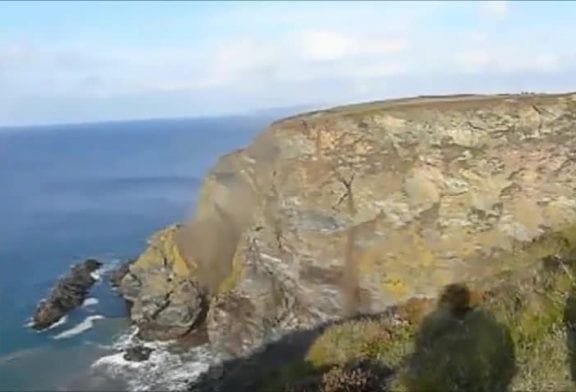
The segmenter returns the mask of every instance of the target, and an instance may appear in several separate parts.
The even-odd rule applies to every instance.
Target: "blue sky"
[[[431,2],[159,2],[4,2],[0,4],[0,126],[224,114],[284,106],[329,105],[402,96],[464,92],[568,91],[576,88],[576,2],[468,1]]]

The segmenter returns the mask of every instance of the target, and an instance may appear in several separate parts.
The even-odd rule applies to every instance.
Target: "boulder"
[[[148,360],[151,354],[154,350],[151,348],[143,346],[135,346],[127,349],[124,354],[123,357],[125,360],[130,361],[140,362]]]
[[[58,321],[70,311],[82,304],[86,297],[91,287],[97,280],[91,274],[103,265],[96,260],[88,259],[81,263],[72,266],[68,273],[59,279],[47,298],[43,299],[39,304],[33,317],[32,324],[32,328],[40,330],[47,328]]]

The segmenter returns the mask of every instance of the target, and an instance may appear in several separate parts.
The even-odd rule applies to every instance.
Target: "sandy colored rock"
[[[122,279],[120,289],[125,299],[131,302],[131,318],[140,328],[140,337],[150,340],[157,339],[164,340],[177,338],[189,332],[191,328],[202,321],[206,312],[206,302],[205,293],[194,278],[193,269],[181,256],[174,240],[174,233],[177,227],[173,226],[157,233],[150,239],[148,248],[134,263],[129,264],[129,270]]]
[[[209,292],[210,302],[207,321],[209,337],[215,348],[240,357],[289,331],[360,313],[378,313],[391,305],[414,298],[434,296],[440,287],[455,281],[480,279],[527,266],[527,257],[503,257],[547,233],[559,231],[576,223],[576,94],[557,95],[518,95],[421,98],[356,105],[293,117],[274,123],[248,147],[223,157],[206,178],[200,193],[195,219],[175,231],[180,256],[169,263]],[[137,303],[151,293],[163,293],[175,284],[167,283],[157,290],[150,284],[132,296]],[[539,249],[539,257],[558,252],[554,245]],[[137,261],[131,269],[138,270],[145,261]]]

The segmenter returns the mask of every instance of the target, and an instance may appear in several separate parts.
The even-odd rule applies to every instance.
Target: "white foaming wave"
[[[191,350],[185,354],[172,354],[160,348],[154,350],[147,361],[141,362],[126,361],[123,357],[124,353],[120,352],[100,358],[92,366],[92,371],[102,371],[110,377],[123,379],[127,383],[129,391],[152,391],[156,390],[175,391],[185,390],[189,383],[206,371],[217,360],[206,344]],[[154,348],[155,344],[147,344],[148,347]]]
[[[182,354],[172,354],[166,349],[175,341],[153,342],[144,342],[138,338],[138,328],[134,326],[116,340],[112,346],[116,353],[101,358],[91,365],[92,372],[102,372],[108,377],[122,380],[127,384],[130,391],[152,391],[156,390],[175,391],[185,390],[189,383],[208,370],[210,366],[221,360],[213,354],[208,345],[199,346]],[[123,358],[125,349],[136,345],[140,345],[154,349],[147,361],[140,362],[128,361]]]
[[[124,334],[118,337],[117,339],[113,344],[113,348],[117,350],[124,350],[128,348],[133,346],[140,345],[160,350],[165,349],[176,344],[176,340],[156,341],[150,342],[141,340],[138,336],[139,330],[137,326],[131,326],[129,330]]]
[[[109,350],[109,351],[114,349],[112,345],[108,344],[103,344],[99,343],[89,340],[84,340],[80,343],[87,346],[95,347],[99,349],[105,350]]]
[[[56,322],[50,326],[46,328],[39,330],[35,332],[39,333],[56,328],[66,323],[68,319],[68,315],[65,315]],[[34,326],[34,322],[31,318],[30,320],[28,320],[24,326],[27,328],[30,328]]]
[[[95,320],[104,319],[104,316],[100,315],[93,315],[87,317],[81,322],[70,329],[64,331],[59,334],[54,336],[53,339],[59,340],[60,339],[65,339],[73,337],[82,333],[92,328]]]
[[[86,307],[93,306],[99,303],[99,301],[97,298],[91,297],[86,299],[85,299],[82,305],[82,307]]]
[[[139,330],[136,326],[132,326],[126,333],[121,335],[113,344],[112,347],[116,350],[124,350],[130,347],[141,343],[137,336]]]
[[[42,331],[49,330],[50,330],[58,327],[66,323],[68,319],[68,316],[66,315],[59,320],[47,328]]]
[[[120,262],[120,259],[113,259],[103,263],[98,269],[92,272],[91,273],[92,278],[98,281],[99,281],[103,278],[102,277],[116,268],[117,268]]]

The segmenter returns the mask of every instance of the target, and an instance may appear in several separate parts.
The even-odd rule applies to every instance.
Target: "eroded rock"
[[[61,319],[67,313],[82,304],[86,297],[91,287],[97,280],[91,274],[103,265],[96,260],[89,259],[81,263],[74,265],[66,275],[59,279],[47,298],[43,299],[39,304],[33,317],[32,324],[32,328],[40,330],[47,328]]]
[[[120,289],[125,299],[131,302],[131,318],[139,326],[139,337],[148,340],[167,340],[181,337],[202,321],[205,316],[207,303],[204,290],[198,285],[188,264],[179,256],[179,252],[174,243],[173,236],[175,228],[173,227],[158,233],[151,239],[148,249],[133,263],[129,267],[121,281]]]
[[[111,288],[119,288],[121,284],[123,278],[128,274],[130,264],[134,261],[129,261],[121,264],[111,272],[108,278],[111,286],[113,287]]]
[[[576,223],[576,94],[557,95],[512,95],[421,98],[348,106],[286,119],[275,123],[246,148],[222,157],[206,178],[199,193],[195,220],[171,229],[171,241],[156,240],[155,257],[143,257],[134,263],[121,285],[137,305],[131,317],[139,322],[152,318],[157,326],[174,327],[189,326],[196,307],[203,292],[210,303],[206,324],[212,346],[232,356],[243,356],[293,330],[311,328],[322,323],[361,313],[378,313],[397,303],[417,297],[433,297],[439,288],[458,280],[485,279],[506,271],[523,270],[536,258],[557,254],[574,238],[568,234],[562,241],[544,243],[531,253],[517,257],[518,249],[550,233],[560,232]],[[173,316],[159,317],[153,313],[165,306],[167,295],[171,298],[186,297],[188,301],[168,300],[177,305]]]
[[[127,348],[123,356],[124,360],[131,361],[140,362],[148,360],[150,356],[154,349],[144,346],[136,346]]]

